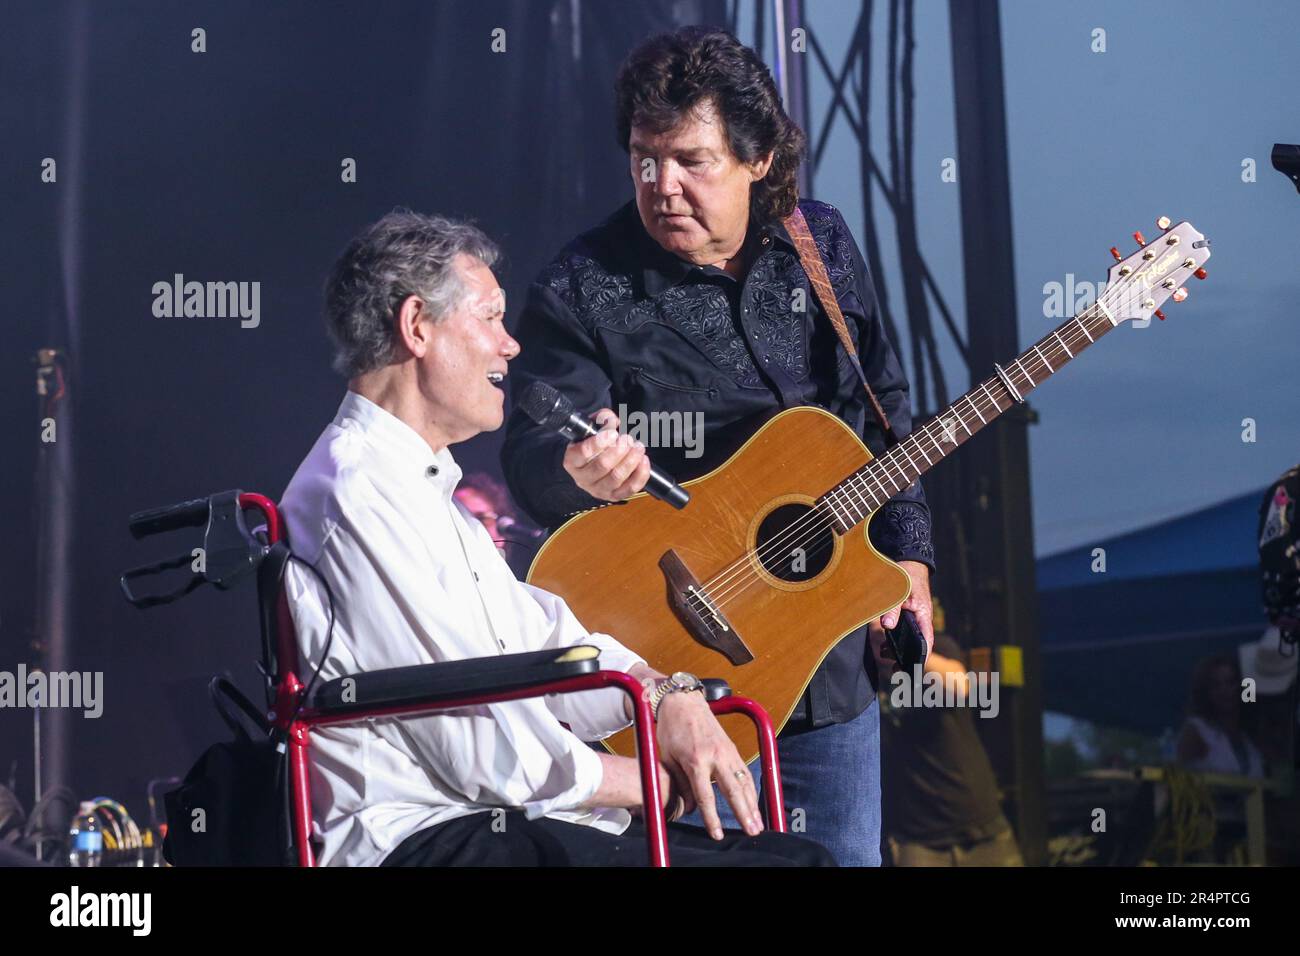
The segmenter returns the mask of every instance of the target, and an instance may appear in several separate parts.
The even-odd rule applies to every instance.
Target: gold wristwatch
[[[659,680],[649,699],[650,704],[654,718],[657,722],[659,706],[668,694],[702,691],[706,688],[703,682],[694,675],[686,672],[675,672],[669,677]]]

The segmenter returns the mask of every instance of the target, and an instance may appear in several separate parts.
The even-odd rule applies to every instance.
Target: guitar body
[[[727,681],[736,694],[758,700],[782,728],[821,662],[838,641],[907,598],[911,583],[905,571],[873,550],[867,537],[868,519],[841,536],[825,527],[812,538],[816,515],[808,511],[818,498],[872,459],[868,449],[841,420],[819,408],[788,409],[769,421],[721,467],[686,484],[692,499],[680,512],[646,494],[573,517],[548,540],[531,566],[528,582],[562,596],[586,629],[608,633],[664,674],[680,670]],[[670,578],[662,560],[669,551],[681,562],[674,567],[702,585],[718,611],[717,630],[731,645],[721,649],[688,625],[671,600]],[[756,735],[747,718],[730,714],[721,723],[746,762],[758,755]],[[633,757],[636,743],[630,729],[605,741],[612,752]],[[809,535],[787,531],[792,525]]]

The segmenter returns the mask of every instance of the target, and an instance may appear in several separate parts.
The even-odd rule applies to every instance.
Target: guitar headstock
[[[1191,275],[1203,280],[1207,274],[1203,266],[1210,256],[1210,242],[1186,220],[1172,226],[1168,218],[1162,217],[1156,222],[1163,234],[1148,243],[1140,231],[1133,234],[1140,248],[1124,259],[1116,247],[1110,250],[1117,262],[1108,272],[1108,285],[1098,301],[1116,324],[1132,319],[1166,318],[1159,309],[1168,298],[1180,303],[1189,295],[1183,284]]]

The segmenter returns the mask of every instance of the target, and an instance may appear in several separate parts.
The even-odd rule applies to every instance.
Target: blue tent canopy
[[[1181,724],[1193,669],[1203,656],[1235,652],[1237,645],[1258,638],[1267,624],[1261,607],[1255,538],[1262,488],[1189,514],[1040,559],[1036,566],[1046,709],[1103,724],[1157,734]],[[1105,572],[1093,572],[1095,547],[1105,550]]]

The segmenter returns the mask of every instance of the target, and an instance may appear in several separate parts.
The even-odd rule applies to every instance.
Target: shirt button
[[[763,236],[761,240],[761,245],[765,246],[769,245],[771,240],[769,236]]]
[[[439,471],[438,467],[435,465],[431,465],[427,467],[426,472],[427,477],[435,477],[438,475]]]

